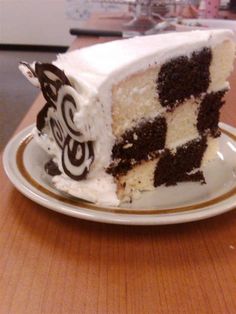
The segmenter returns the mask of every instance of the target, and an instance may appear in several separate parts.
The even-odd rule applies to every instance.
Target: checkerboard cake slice
[[[197,184],[206,184],[202,166],[215,158],[220,132],[218,126],[220,110],[224,102],[223,98],[229,87],[227,79],[233,67],[235,48],[232,31],[226,30],[209,30],[138,37],[101,44],[59,55],[56,61],[51,64],[43,64],[38,62],[31,64],[22,61],[19,68],[33,84],[41,88],[46,104],[38,114],[36,126],[33,132],[35,139],[48,153],[51,159],[45,167],[57,189],[98,204],[116,206],[122,202],[130,201],[144,191],[158,189],[160,185],[170,186],[186,181],[193,181]]]

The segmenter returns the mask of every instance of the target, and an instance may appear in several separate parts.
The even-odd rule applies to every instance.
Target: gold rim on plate
[[[32,177],[26,168],[24,162],[24,153],[27,147],[33,138],[33,137],[30,133],[20,144],[17,150],[16,155],[16,164],[20,173],[25,180],[32,186],[41,192],[48,196],[66,204],[72,205],[86,209],[105,212],[121,214],[145,215],[162,214],[168,214],[177,213],[196,210],[205,208],[205,207],[214,205],[223,201],[231,197],[232,196],[236,195],[236,187],[225,193],[219,196],[204,202],[194,204],[182,207],[172,208],[159,209],[155,208],[151,209],[136,209],[113,207],[103,207],[84,201],[80,199],[76,199],[63,196],[55,193],[43,186]],[[236,142],[236,136],[230,132],[223,129],[220,130]]]

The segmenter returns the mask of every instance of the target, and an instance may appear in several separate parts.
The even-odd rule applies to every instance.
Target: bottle
[[[198,18],[202,18],[202,19],[206,18],[206,4],[205,0],[201,0],[199,5],[198,12]]]

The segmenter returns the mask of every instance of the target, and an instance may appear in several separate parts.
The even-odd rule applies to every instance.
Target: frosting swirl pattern
[[[74,180],[78,181],[86,178],[94,158],[93,141],[88,141],[86,136],[83,136],[83,126],[81,131],[74,122],[74,114],[80,111],[80,103],[79,105],[80,96],[72,86],[69,80],[63,71],[51,64],[47,64],[35,63],[35,73],[41,87],[43,95],[47,102],[37,119],[37,126],[39,131],[53,138],[61,151],[59,163],[60,162],[65,174]],[[49,134],[46,134],[48,132],[48,128],[45,129],[45,123],[47,123],[49,127]]]
[[[70,177],[75,180],[79,180],[83,179],[87,176],[89,169],[89,168],[92,163],[94,159],[93,145],[92,142],[81,143],[75,140],[68,135],[65,141],[64,146],[62,152],[62,166],[65,173]]]
[[[57,112],[63,122],[64,126],[66,130],[70,135],[70,136],[76,140],[82,140],[83,136],[83,134],[79,128],[75,125],[74,121],[74,117],[75,113],[80,111],[79,99],[79,95],[78,94],[72,87],[68,86],[62,86],[59,91],[58,93]]]
[[[36,63],[35,66],[35,72],[38,78],[44,98],[53,106],[55,106],[57,100],[58,94],[58,90],[64,85],[71,85],[69,80],[63,71],[58,68],[52,64],[46,64]]]
[[[49,118],[49,123],[53,137],[58,145],[62,150],[64,145],[66,135],[64,134],[66,134],[60,122],[55,116],[51,115]]]

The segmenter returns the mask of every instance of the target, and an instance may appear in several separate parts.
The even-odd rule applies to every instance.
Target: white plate
[[[156,191],[143,193],[141,198],[131,204],[126,204],[121,207],[105,208],[89,203],[85,201],[69,197],[55,190],[50,182],[50,177],[45,174],[42,166],[49,159],[47,155],[35,142],[30,133],[33,126],[27,128],[13,138],[9,143],[4,151],[3,160],[5,170],[9,178],[18,190],[32,200],[48,208],[58,212],[78,218],[108,223],[140,225],[152,225],[173,224],[199,220],[218,215],[230,210],[236,207],[236,130],[225,124],[221,124],[222,134],[220,141],[220,147],[216,159],[208,164],[204,171],[207,183],[205,186],[198,183],[181,183],[176,186],[170,187],[159,187]]]

